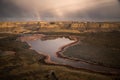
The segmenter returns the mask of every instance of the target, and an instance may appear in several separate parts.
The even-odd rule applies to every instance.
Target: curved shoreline
[[[58,57],[71,60],[77,61],[81,61],[79,59],[75,58],[71,58],[64,55],[63,53],[66,49],[79,43],[81,41],[77,38],[74,38],[75,41],[69,44],[65,45],[60,48],[59,49],[56,53],[57,57]]]
[[[107,75],[120,75],[120,72],[119,74],[120,71],[113,73],[115,72],[113,71],[114,72],[110,71],[111,72],[97,70],[92,70],[84,68],[80,68],[74,67],[70,65],[65,64],[67,65],[64,64],[60,64],[50,60],[50,56],[49,55],[45,55],[44,53],[40,55],[46,56],[45,57],[44,60],[44,64],[50,65],[63,66],[77,70],[81,70],[89,72],[102,74]],[[75,42],[73,42],[64,46],[61,47],[57,53],[56,51],[56,56],[62,58],[75,61],[81,61],[77,59],[72,59],[68,57],[61,56],[61,54],[60,53],[64,51],[61,51],[69,47],[77,44],[80,40],[76,38]],[[81,62],[84,62],[89,64],[91,63],[83,61]],[[99,66],[100,66],[100,65],[96,65]],[[108,68],[110,67],[105,67]],[[113,67],[112,69],[114,69]],[[59,54],[60,54],[60,55],[59,56]],[[94,65],[95,65],[95,64],[94,63]],[[105,66],[103,66],[103,67],[104,67]],[[102,66],[101,66],[101,67],[102,67]]]
[[[114,69],[115,68],[110,68],[113,69],[113,71],[112,71],[108,68],[110,67],[105,67],[109,69],[107,71],[104,71],[104,68],[102,71],[94,69],[90,69],[79,67],[74,67],[70,65],[65,64],[61,64],[50,60],[50,56],[48,55],[43,54],[45,53],[36,52],[46,57],[43,58],[45,64],[51,65],[49,64],[53,65],[64,66],[76,69],[78,70],[79,69],[87,71],[92,72],[103,74],[116,75],[118,75],[120,71],[115,70],[114,72]],[[68,57],[65,57],[60,54],[61,53],[67,48],[71,46],[75,45],[81,41],[76,37],[73,37],[75,38],[71,38],[75,40],[74,42],[70,43],[59,48],[57,52],[55,54],[56,56],[62,58],[74,61],[79,61],[84,62],[88,64],[91,64],[89,62],[76,59],[72,59]],[[103,66],[97,65],[98,66],[102,67]],[[30,44],[29,46],[31,46]],[[31,49],[32,49],[32,48],[31,47]],[[33,50],[34,50],[34,49],[33,48]]]
[[[71,39],[76,40],[74,42],[70,43],[59,48],[57,52],[55,53],[57,57],[70,60],[77,61],[85,62],[86,63],[99,66],[102,67],[111,68],[112,69],[116,69],[114,68],[108,67],[101,65],[100,65],[96,63],[89,62],[85,60],[81,60],[76,58],[72,58],[68,57],[61,53],[65,51],[63,50],[66,50],[68,47],[73,46],[79,43],[81,41],[76,37],[75,37]],[[111,72],[113,71],[108,72],[104,71],[105,72],[98,70],[99,71],[95,70],[97,71],[83,68],[79,68],[68,65],[60,64],[50,60],[50,56],[48,54],[44,60],[46,64],[56,65],[61,66],[65,66],[70,68],[77,69],[77,70],[80,69],[91,72],[94,72],[102,74],[113,75],[119,75],[119,73],[120,71],[119,71],[115,73],[113,72],[115,71]],[[44,54],[43,53],[43,55],[44,55]]]
[[[89,61],[82,59],[80,59],[72,57],[67,56],[62,53],[68,48],[75,45],[79,44],[80,40],[79,39],[75,37],[75,39],[74,37],[75,42],[68,44],[60,48],[56,53],[57,57],[71,60],[76,61],[81,61],[89,64],[101,66],[115,69],[119,69],[120,68],[116,68],[102,65],[102,64],[95,62]]]
[[[68,48],[75,45],[79,44],[80,40],[79,39],[75,37],[74,40],[76,41],[74,42],[61,47],[56,53],[57,57],[58,57],[71,60],[76,61],[80,61],[90,64],[102,66],[104,65],[100,65],[99,63],[85,60],[76,58],[72,57],[74,58],[69,57],[64,55],[63,52]],[[105,67],[107,67],[107,66],[103,66]],[[111,68],[113,67],[108,67]]]

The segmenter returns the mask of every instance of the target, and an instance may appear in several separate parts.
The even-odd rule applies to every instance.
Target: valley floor
[[[33,50],[29,49],[30,47],[24,42],[20,42],[19,40],[15,40],[21,35],[15,34],[1,33],[0,36],[0,79],[3,80],[53,80],[53,78],[54,78],[52,73],[54,72],[54,76],[55,76],[60,80],[118,80],[120,79],[119,75],[107,75],[91,72],[86,71],[81,69],[79,70],[75,70],[75,69],[63,66],[53,65],[49,65],[44,63],[44,56],[39,54]],[[91,36],[88,34],[73,34],[75,35],[84,37],[85,35],[85,38],[83,42],[87,42],[91,44],[95,44],[98,43],[97,45],[96,46],[104,45],[113,48],[112,46],[115,46],[115,50],[120,48],[118,44],[119,44],[119,42],[118,40],[117,42],[118,38],[115,43],[108,45],[108,44],[105,37],[104,36],[100,37],[99,37],[96,36],[100,36],[103,33],[99,33],[95,34],[92,34]],[[115,39],[114,35],[115,36],[119,38],[119,35],[115,35],[120,33],[113,33],[112,38],[107,38],[107,40],[111,39],[109,40]],[[81,55],[76,58],[81,58],[82,55],[83,55],[83,58],[86,58],[86,56],[81,53]],[[65,51],[68,51],[68,53],[65,52],[64,54],[66,55],[70,54],[68,49]],[[119,67],[119,64],[116,65],[114,62],[113,64],[115,68],[115,66]],[[104,33],[105,36],[108,36],[109,33]],[[76,57],[76,54],[72,55],[75,57]],[[92,55],[91,53],[88,57],[88,58]],[[100,40],[101,43],[99,43],[98,39]],[[52,33],[53,35],[57,33]],[[107,42],[104,42],[104,38],[105,40]],[[110,56],[113,56],[114,55],[111,53],[109,53],[113,55]],[[93,37],[98,37],[96,39],[96,38]],[[119,55],[118,52],[117,55]],[[92,58],[95,59],[97,58]],[[47,34],[46,32],[45,34]],[[111,32],[110,34],[112,34]],[[92,39],[91,37],[92,35]],[[70,48],[72,48],[71,46]],[[117,63],[117,61],[115,62]]]

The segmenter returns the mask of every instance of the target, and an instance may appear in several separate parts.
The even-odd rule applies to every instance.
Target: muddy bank
[[[41,48],[46,45],[43,45],[45,44],[48,46],[48,44],[50,44],[52,43],[49,43],[49,40],[47,40],[43,41],[41,40],[37,40],[29,41],[26,43],[30,44],[30,45],[32,49],[37,51],[38,53],[43,55],[46,56],[44,60],[45,62],[45,63],[49,64],[60,65],[68,66],[73,68],[86,70],[96,72],[107,74],[119,74],[120,72],[120,70],[119,69],[115,69],[102,66],[98,65],[94,65],[86,62],[87,61],[80,61],[76,59],[73,59],[62,56],[60,57],[59,53],[62,53],[65,49],[78,43],[79,41],[79,39],[78,39],[74,37],[73,36],[74,40],[75,41],[69,42],[66,44],[62,44],[61,46],[59,45],[58,47],[54,47],[58,49],[56,49],[52,52],[51,53],[48,49],[44,49],[48,51],[44,51],[43,49],[39,49]],[[56,45],[54,44],[59,43],[57,42],[55,43],[54,40],[50,40],[51,41],[53,42],[52,45]],[[45,41],[46,41],[47,41],[47,44],[46,43]],[[49,45],[51,48],[52,46]]]
[[[74,39],[74,42],[61,47],[56,53],[57,57],[64,58],[64,59],[68,59],[76,61],[80,61],[80,59],[75,58],[71,58],[64,55],[63,53],[67,48],[75,45],[79,43],[80,41],[78,38],[74,37],[75,38],[71,37]]]

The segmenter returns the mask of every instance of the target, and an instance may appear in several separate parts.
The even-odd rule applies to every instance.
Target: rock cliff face
[[[38,31],[44,29],[50,30],[48,29],[62,29],[73,30],[77,30],[81,32],[90,32],[105,31],[113,31],[115,30],[120,31],[120,22],[0,22],[0,32],[7,32],[22,33],[27,32],[36,31],[40,32]]]

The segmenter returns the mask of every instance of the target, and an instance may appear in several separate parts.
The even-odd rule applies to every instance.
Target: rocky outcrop
[[[94,30],[95,31],[107,31],[116,30],[120,30],[120,23],[118,22],[119,23],[115,22],[111,23],[113,22],[87,22],[85,23],[73,23],[71,27],[73,29],[77,29],[81,31],[81,30],[84,31]]]
[[[77,30],[81,32],[84,32],[89,31],[87,32],[91,31],[89,32],[96,31],[111,31],[115,30],[120,31],[120,22],[0,22],[0,32],[10,32],[19,33],[30,32],[35,31],[39,32],[39,30],[45,29],[49,30],[50,29],[62,29],[73,30]]]

